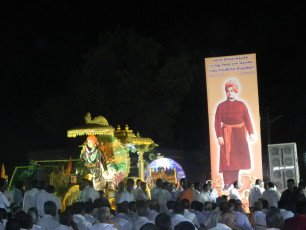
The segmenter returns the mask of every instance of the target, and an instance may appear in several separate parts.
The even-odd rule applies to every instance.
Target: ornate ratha
[[[66,135],[69,137],[86,136],[86,138],[81,146],[82,148],[80,158],[82,159],[92,175],[95,188],[101,190],[105,188],[107,181],[109,186],[116,186],[123,178],[128,176],[130,167],[130,160],[128,150],[114,135],[114,128],[108,124],[108,121],[103,116],[99,116],[92,119],[89,112],[85,117],[85,125],[68,130]],[[103,165],[103,161],[105,161],[105,165]]]
[[[122,131],[119,125],[116,131],[103,116],[99,116],[92,119],[89,112],[85,117],[85,125],[68,130],[66,135],[69,137],[86,136],[86,138],[81,146],[82,148],[80,158],[82,159],[92,175],[95,188],[100,189],[104,189],[107,181],[109,186],[116,185],[126,177],[128,177],[130,166],[129,150],[134,149],[138,156],[139,177],[144,180],[144,165],[143,154],[157,146],[151,138],[141,138],[138,132],[136,135],[130,130],[127,124]],[[103,164],[105,160],[106,168]]]
[[[126,125],[124,130],[121,130],[121,128],[118,124],[117,128],[114,133],[115,133],[115,137],[119,139],[124,145],[131,149],[135,149],[136,150],[139,157],[138,158],[138,168],[139,176],[143,181],[144,179],[144,163],[143,154],[148,151],[151,150],[157,146],[151,138],[148,138],[140,137],[140,134],[137,132],[136,136],[133,131],[129,129],[128,125]]]

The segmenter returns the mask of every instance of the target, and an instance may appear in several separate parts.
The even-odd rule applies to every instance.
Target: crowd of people
[[[76,202],[62,210],[62,200],[54,194],[54,186],[48,185],[43,181],[34,180],[30,189],[23,191],[22,181],[17,181],[13,190],[8,191],[6,179],[0,178],[0,230],[34,229],[47,230],[110,230],[114,229],[123,230],[189,230],[200,229],[225,230],[229,229],[246,230],[268,229],[295,230],[306,229],[305,205],[306,201],[305,185],[301,182],[297,187],[291,178],[287,182],[288,189],[280,194],[275,187],[273,182],[265,183],[258,178],[249,193],[249,207],[246,208],[239,198],[239,182],[233,182],[232,190],[228,196],[219,194],[213,187],[212,180],[205,183],[191,183],[185,178],[180,179],[180,185],[177,189],[175,184],[160,179],[156,179],[156,186],[150,191],[145,182],[139,179],[135,181],[130,177],[124,182],[120,182],[114,197],[117,207],[113,208],[103,191],[96,191],[91,180],[83,178],[80,184],[80,194]]]

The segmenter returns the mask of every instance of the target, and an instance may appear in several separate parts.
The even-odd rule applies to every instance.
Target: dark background
[[[83,140],[71,140],[66,137],[66,132],[51,135],[35,122],[35,113],[45,98],[56,91],[67,91],[66,76],[72,72],[80,70],[81,55],[97,45],[99,33],[113,29],[119,25],[125,28],[134,28],[137,33],[154,38],[170,54],[188,53],[197,67],[191,90],[185,97],[174,127],[175,136],[172,140],[160,141],[160,148],[179,152],[189,156],[183,165],[192,176],[192,165],[202,156],[197,153],[209,154],[209,147],[204,58],[209,57],[256,53],[257,61],[263,159],[267,162],[268,127],[270,127],[270,143],[283,143],[296,142],[301,170],[304,166],[303,157],[306,148],[305,139],[305,102],[306,98],[304,78],[305,72],[305,25],[304,8],[296,1],[257,1],[252,4],[238,1],[77,1],[11,1],[3,10],[6,16],[2,22],[1,49],[2,60],[0,93],[1,139],[1,150],[0,163],[4,163],[10,176],[14,166],[28,164],[28,152],[67,148],[76,158],[79,154],[77,145]],[[209,162],[205,161],[198,167],[209,168]],[[113,128],[117,126],[106,116]]]

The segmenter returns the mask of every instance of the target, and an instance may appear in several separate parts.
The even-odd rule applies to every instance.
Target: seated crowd
[[[297,230],[306,228],[306,221],[304,205],[306,200],[304,193],[305,187],[301,182],[297,188],[292,180],[287,181],[288,188],[280,196],[272,182],[268,183],[266,189],[262,188],[264,184],[261,180],[256,180],[255,186],[250,190],[249,199],[250,208],[246,212],[237,192],[240,183],[234,182],[229,196],[219,196],[210,181],[204,184],[196,183],[190,184],[185,177],[180,180],[180,187],[175,190],[174,185],[160,179],[156,179],[156,187],[148,193],[146,183],[138,179],[134,185],[134,179],[128,178],[125,183],[121,181],[114,196],[116,204],[115,210],[104,196],[103,191],[95,191],[91,180],[83,179],[80,185],[80,194],[78,201],[67,207],[62,213],[61,200],[54,195],[54,187],[43,182],[33,181],[32,188],[23,192],[22,182],[18,182],[12,191],[7,192],[7,184],[4,179],[0,179],[0,230],[36,229],[47,230],[110,230],[114,229],[125,230],[178,230],[211,229],[215,230],[232,229],[242,230],[261,229],[292,229]]]

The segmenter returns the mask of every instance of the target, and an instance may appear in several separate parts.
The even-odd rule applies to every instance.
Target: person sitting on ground
[[[84,216],[86,220],[90,222],[93,225],[99,223],[98,219],[93,216],[93,212],[95,207],[94,205],[95,204],[90,201],[86,201],[88,202],[85,202],[85,212]]]
[[[176,202],[177,201],[173,201],[171,200],[167,202],[167,209],[168,209],[166,213],[171,217],[174,215],[173,210],[174,206]]]
[[[210,225],[209,224],[209,222],[211,214],[212,208],[212,203],[210,201],[206,201],[203,206],[203,220],[202,224],[206,226]]]
[[[147,223],[143,225],[140,229],[141,230],[159,230],[155,224],[151,223]]]
[[[149,212],[148,219],[149,219],[154,222],[155,222],[156,215],[157,216],[160,212],[160,207],[158,202],[156,201],[158,200],[149,200],[149,207],[150,211]]]
[[[284,201],[279,201],[278,204],[279,209],[283,216],[284,220],[285,220],[294,216],[294,213],[290,211],[285,209],[285,205]]]
[[[17,205],[13,205],[12,203],[11,213],[9,214],[11,214],[11,218],[15,218],[17,213],[21,211],[22,211],[22,207],[16,204]]]
[[[149,210],[148,203],[147,205],[146,201],[140,200],[137,203],[137,211],[138,217],[134,223],[135,230],[139,230],[144,224],[149,223],[153,223],[154,225],[154,222],[148,219]]]
[[[117,205],[117,213],[112,219],[113,222],[118,226],[120,230],[132,230],[133,228],[133,224],[134,224],[132,219],[128,216],[129,208],[129,203],[126,201],[123,202],[118,204]]]
[[[19,230],[21,229],[21,225],[18,219],[14,218],[12,218],[7,221],[5,230]]]
[[[98,218],[100,223],[96,224],[92,226],[91,230],[117,230],[118,228],[114,226],[114,225],[111,220],[111,216],[110,209],[107,207],[102,207],[101,209],[100,207],[98,214]]]
[[[85,219],[84,215],[85,215],[86,206],[84,202],[77,202],[73,204],[73,220],[76,224],[78,226],[79,230],[90,230],[92,226],[92,225],[89,221]]]
[[[198,229],[200,226],[198,222],[197,218],[195,214],[189,211],[191,207],[190,208],[190,203],[188,199],[182,199],[181,202],[184,208],[184,217],[185,217],[192,222]]]
[[[222,213],[228,211],[228,201],[224,200],[224,198],[222,198],[219,203],[218,208],[218,209],[212,211],[210,216],[208,220],[204,223],[209,229],[215,227],[219,221],[220,217],[221,217]]]
[[[191,223],[187,221],[183,221],[181,222],[174,227],[174,230],[196,230],[195,226]]]
[[[282,230],[284,226],[284,220],[282,215],[278,208],[272,208],[267,212],[266,217],[267,230],[271,229],[276,230]]]
[[[7,213],[6,209],[2,208],[0,208],[0,230],[4,230],[7,220]]]
[[[262,204],[262,212],[266,214],[270,208],[269,206],[269,202],[267,200],[263,199],[259,199],[259,200]]]
[[[138,216],[137,215],[137,203],[135,201],[131,201],[130,203],[129,201],[129,209],[128,216],[133,220],[131,221],[135,222]]]
[[[36,208],[37,207],[33,207],[29,209],[27,213],[27,215],[31,216],[33,224],[32,230],[37,230],[42,229],[38,224],[38,212]]]
[[[293,217],[289,218],[284,221],[284,230],[305,230],[306,228],[306,216],[303,214],[298,214]]]
[[[45,230],[53,230],[61,224],[56,219],[55,217],[57,213],[57,208],[55,202],[51,201],[48,201],[44,203],[44,211],[45,215],[41,218],[38,221],[38,225],[42,227]]]
[[[266,214],[262,212],[262,202],[260,201],[256,201],[255,203],[254,201],[254,205],[253,209],[254,209],[253,215],[254,223],[255,225],[266,226]]]
[[[157,215],[155,219],[155,224],[158,228],[160,230],[171,230],[172,228],[171,222],[171,218],[168,214],[164,213],[161,213]]]
[[[235,222],[235,226],[237,226],[245,230],[253,230],[253,229],[247,216],[243,212],[242,203],[238,201],[234,205]]]
[[[70,211],[65,210],[64,212],[60,213],[59,217],[59,221],[60,225],[54,230],[68,230],[75,229],[76,226],[74,222],[73,221],[73,217]]]
[[[181,222],[185,221],[189,221],[191,224],[191,221],[187,219],[184,215],[184,207],[182,203],[177,201],[174,205],[173,210],[174,215],[171,218],[172,227],[174,228],[175,226]]]
[[[216,223],[218,224],[214,227],[209,229],[212,230],[227,230],[234,229],[235,225],[235,217],[234,213],[229,211],[226,211],[221,214],[221,216],[220,223]]]
[[[203,208],[203,203],[197,201],[193,201],[191,204],[191,208],[190,212],[194,213],[196,215],[199,225],[202,226],[203,224],[204,219]]]

